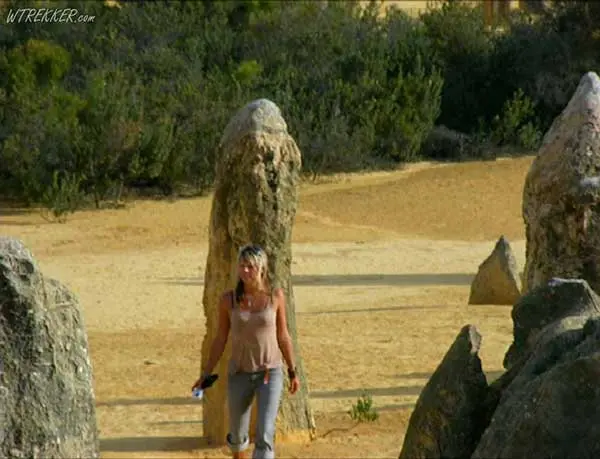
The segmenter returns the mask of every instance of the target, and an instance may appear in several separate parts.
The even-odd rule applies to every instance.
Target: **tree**
[[[139,173],[139,156],[142,137],[142,126],[143,106],[136,86],[130,82],[125,73],[117,70],[113,72],[93,71],[88,74],[88,83],[86,93],[86,105],[81,114],[83,134],[80,146],[80,169],[84,171],[87,186],[92,194],[97,208],[111,189],[117,190],[116,201],[120,198],[119,194],[125,181]]]

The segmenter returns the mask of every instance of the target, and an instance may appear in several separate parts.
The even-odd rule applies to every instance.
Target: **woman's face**
[[[246,284],[257,284],[260,279],[260,272],[259,267],[247,260],[241,259],[238,265],[238,274],[240,279]]]

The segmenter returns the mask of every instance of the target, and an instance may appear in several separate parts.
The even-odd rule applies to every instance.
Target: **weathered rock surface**
[[[519,300],[514,306],[512,312],[514,340],[506,354],[504,361],[504,365],[507,369],[528,352],[540,333],[550,324],[555,323],[555,327],[568,326],[569,322],[560,322],[561,319],[572,317],[576,325],[582,325],[581,321],[593,316],[600,315],[600,297],[594,293],[585,280],[571,279],[553,279],[545,285],[537,287]]]
[[[526,238],[527,242],[524,291],[543,285],[553,277],[585,279],[596,292],[600,292],[600,84],[597,73],[589,72],[583,76],[575,93],[562,113],[558,116],[545,136],[537,156],[533,162],[526,178],[523,195],[523,215],[526,227]]]
[[[209,232],[209,250],[206,267],[204,296],[203,300],[207,332],[203,340],[202,359],[206,360],[217,329],[218,311],[217,306],[223,292],[235,286],[238,249],[248,243],[259,244],[265,249],[269,258],[269,279],[273,287],[283,287],[286,293],[288,326],[294,345],[299,376],[302,382],[300,391],[290,398],[284,390],[277,426],[279,435],[313,435],[314,422],[309,403],[307,385],[296,335],[295,308],[291,280],[291,234],[297,206],[297,190],[301,168],[301,154],[293,138],[289,135],[286,124],[277,105],[267,99],[259,99],[248,104],[235,114],[226,128],[220,142]],[[213,443],[224,444],[228,428],[226,404],[226,384],[217,382],[211,389],[210,397],[204,399],[204,412],[211,413],[204,426],[204,433]],[[228,345],[215,371],[225,376],[231,350]]]
[[[598,428],[577,427],[586,423],[588,414],[581,414],[589,402],[576,399],[581,396],[591,397],[591,403],[599,396],[589,389],[597,377],[594,373],[600,349],[600,316],[598,310],[598,298],[584,280],[553,279],[547,286],[540,286],[523,297],[519,305],[514,305],[519,312],[512,314],[515,325],[515,341],[506,356],[508,371],[489,387],[498,401],[490,424],[484,433],[473,457],[524,458],[535,452],[541,457],[594,457],[599,448],[594,443]],[[587,361],[584,373],[577,370],[582,358]],[[584,447],[575,446],[579,435],[585,443]],[[567,373],[579,372],[581,378],[570,378]],[[594,417],[590,417],[591,422],[600,422]],[[567,430],[562,430],[563,423]]]
[[[490,413],[486,404],[488,396],[488,387],[478,354],[482,338],[474,327],[470,325],[463,328],[421,393],[411,416],[399,459],[469,457],[475,449],[482,433],[489,421]]]
[[[492,252],[484,262],[480,265],[477,273],[472,282],[468,304],[512,305],[520,296],[520,279],[516,259],[508,240],[502,235],[497,242]]]
[[[555,328],[550,337],[537,345],[514,379],[504,390],[489,426],[484,433],[472,458],[519,458],[538,457],[591,458],[600,456],[600,412],[596,409],[600,399],[600,319],[595,317],[588,320],[584,327],[565,331]]]
[[[507,371],[488,386],[481,370],[481,363],[476,355],[480,338],[472,326],[465,327],[421,393],[410,420],[400,458],[425,458],[458,457],[488,458],[566,457],[595,457],[600,454],[600,415],[596,413],[595,405],[600,402],[600,386],[597,382],[600,375],[600,299],[583,279],[553,279],[546,285],[538,287],[522,297],[513,309],[514,340],[505,359]]]
[[[57,281],[44,277],[32,255],[21,242],[10,238],[0,237],[0,457],[63,458],[99,458],[99,446],[95,410],[92,368],[88,352],[87,336],[78,301],[69,290]]]

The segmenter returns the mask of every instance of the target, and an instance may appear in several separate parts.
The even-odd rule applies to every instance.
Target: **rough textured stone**
[[[463,328],[421,393],[411,416],[400,455],[400,459],[470,457],[476,446],[483,431],[487,425],[491,414],[487,406],[488,387],[478,354],[481,338],[475,327],[470,325]]]
[[[600,400],[600,319],[596,317],[586,320],[584,327],[576,328],[564,324],[560,327],[550,326],[554,328],[543,341],[538,340],[537,344],[510,384],[505,388],[497,408],[472,457],[477,458],[576,457],[597,457],[600,453],[600,414],[596,408]]]
[[[86,334],[77,299],[59,282],[44,277],[31,254],[20,241],[0,237],[0,457],[63,458],[99,458],[99,447],[91,365]]]
[[[586,320],[590,317],[600,315],[600,298],[595,294],[584,280],[570,279],[552,279],[546,285],[540,286],[523,296],[513,307],[512,316],[514,328],[513,332],[514,340],[506,354],[504,361],[504,365],[507,369],[528,352],[542,330],[547,326],[564,318],[570,317],[579,318],[578,320]]]
[[[206,267],[203,300],[207,333],[204,338],[202,350],[203,363],[208,357],[209,348],[215,336],[218,316],[217,306],[222,292],[234,287],[239,247],[251,242],[264,246],[269,258],[269,279],[273,287],[285,288],[287,304],[287,319],[294,346],[302,389],[292,397],[284,393],[277,425],[279,435],[313,436],[315,426],[309,403],[307,383],[297,342],[294,299],[291,281],[291,233],[297,205],[297,189],[301,167],[301,154],[294,140],[288,133],[286,124],[277,105],[267,99],[259,99],[245,106],[234,116],[226,128],[219,147],[220,155],[217,164],[215,186],[209,230],[209,250]],[[224,378],[210,389],[210,395],[204,399],[204,413],[210,413],[204,425],[204,432],[211,442],[223,444],[227,433],[226,386]],[[215,371],[223,376],[227,375],[227,362],[230,356],[229,344]]]
[[[589,72],[583,76],[575,93],[562,113],[557,117],[544,138],[543,143],[526,177],[523,196],[523,215],[526,227],[526,259],[524,288],[528,290],[544,284],[553,277],[585,279],[596,292],[600,291],[600,105],[600,80],[595,73]]]
[[[513,304],[520,298],[520,285],[519,276],[516,259],[508,241],[504,236],[501,236],[497,242],[492,252],[488,257],[479,267],[478,272],[472,282],[470,291],[469,304],[487,304],[502,305]]]

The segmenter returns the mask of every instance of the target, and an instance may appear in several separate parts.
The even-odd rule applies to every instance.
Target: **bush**
[[[372,397],[364,390],[363,393],[358,399],[356,404],[353,404],[351,409],[349,413],[352,419],[359,422],[370,422],[374,421],[378,419],[379,415],[377,411],[373,406]]]
[[[490,80],[494,91],[489,102],[490,113],[496,114],[500,112],[504,104],[520,91],[535,104],[535,113],[540,119],[541,126],[549,126],[553,119],[566,106],[581,75],[577,72],[573,73],[571,52],[566,44],[552,29],[543,28],[540,23],[531,23],[517,16],[509,24],[509,31],[495,39],[490,68]]]
[[[122,8],[108,8],[101,3],[61,0],[59,6],[78,8],[97,17],[92,24],[73,24],[69,29],[59,24],[5,25],[0,42],[0,172],[1,192],[32,204],[39,202],[66,212],[81,200],[64,197],[81,192],[100,206],[105,199],[119,199],[121,191],[129,187],[156,189],[167,195],[189,190],[204,192],[212,185],[220,135],[233,114],[252,99],[267,97],[278,104],[302,152],[304,170],[313,177],[325,173],[395,165],[423,157],[450,159],[484,156],[486,150],[477,144],[487,138],[498,146],[535,147],[555,116],[563,109],[584,72],[598,67],[599,7],[558,1],[560,7],[536,20],[519,14],[509,18],[503,33],[492,33],[484,26],[482,10],[450,1],[415,18],[392,8],[382,17],[378,2],[244,2],[122,2]],[[435,124],[466,134],[449,147],[439,135],[430,135]],[[17,7],[13,1],[3,3],[0,8]]]
[[[515,93],[512,99],[506,102],[501,115],[495,117],[492,124],[491,133],[491,139],[493,143],[499,146],[511,145],[523,148],[527,150],[532,150],[538,147],[542,136],[535,118],[535,106],[529,97],[525,96],[523,90],[519,89]]]
[[[68,214],[73,213],[80,207],[84,197],[80,187],[83,178],[73,174],[55,172],[53,174],[52,182],[48,188],[42,193],[41,202],[45,210],[49,211],[54,219],[61,223],[66,222]]]
[[[441,7],[429,10],[420,16],[425,28],[425,33],[431,43],[434,61],[441,69],[444,85],[441,96],[441,112],[438,122],[454,130],[469,133],[475,130],[481,117],[491,118],[488,102],[491,90],[489,78],[490,58],[493,48],[491,36],[485,25],[481,7],[474,7],[456,2],[444,2]]]

